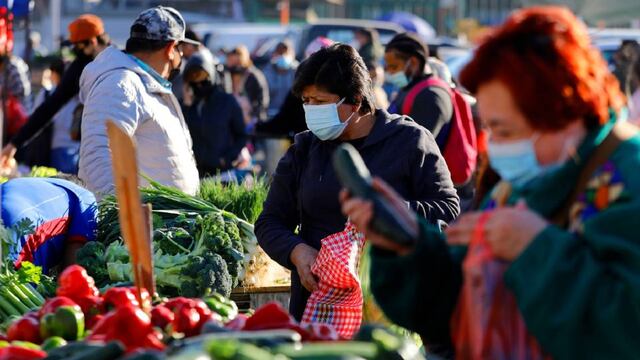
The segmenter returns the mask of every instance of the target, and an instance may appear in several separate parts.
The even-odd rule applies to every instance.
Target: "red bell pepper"
[[[199,333],[198,325],[200,325],[201,317],[197,309],[189,304],[182,304],[177,307],[174,311],[175,317],[172,323],[172,330],[175,332],[182,333],[188,337],[193,336]]]
[[[89,341],[107,341],[118,340],[124,344],[128,352],[141,348],[163,350],[165,346],[160,340],[160,334],[154,330],[149,316],[138,307],[128,306],[123,306],[112,311],[106,315],[96,324],[91,334],[88,338]]]
[[[174,318],[171,324],[173,331],[185,334],[188,337],[200,334],[202,328],[206,322],[214,320],[213,321],[221,322],[221,318],[218,314],[214,314],[202,300],[198,299],[190,299],[182,297],[169,300],[165,305],[168,308],[172,310],[174,314]]]
[[[281,307],[277,302],[270,302],[257,309],[253,315],[247,319],[243,330],[255,331],[256,330],[283,329],[288,329],[295,323],[293,319],[286,310]]]
[[[89,276],[85,269],[81,266],[77,265],[71,265],[64,270],[60,275],[58,281],[59,286],[56,292],[57,296],[66,296],[75,301],[80,298],[84,298],[93,296],[95,297],[99,296],[99,292],[95,285],[93,278]]]
[[[0,360],[25,360],[42,359],[47,357],[47,353],[43,351],[39,350],[25,348],[23,347],[10,345],[9,347],[0,348]]]
[[[160,328],[164,330],[167,326],[172,323],[175,317],[174,313],[170,309],[163,305],[158,305],[152,309],[151,314],[151,320],[153,325]]]
[[[31,342],[35,344],[39,344],[43,341],[40,335],[40,325],[38,319],[31,316],[24,316],[11,324],[7,331],[7,337],[9,341],[26,341]]]
[[[194,300],[184,297],[178,297],[168,300],[166,303],[162,304],[174,312],[175,308],[179,305],[192,303],[191,302]]]
[[[139,307],[140,305],[138,301],[134,292],[129,288],[117,287],[108,289],[103,295],[104,305],[105,310],[107,311],[124,306],[128,306]]]

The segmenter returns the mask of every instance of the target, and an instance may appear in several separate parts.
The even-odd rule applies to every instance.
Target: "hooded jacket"
[[[232,168],[232,164],[238,157],[248,139],[247,133],[241,108],[234,96],[223,91],[222,87],[212,84],[208,94],[201,98],[195,98],[192,105],[184,108],[184,113],[193,141],[193,148],[200,176],[215,176],[219,172],[228,170]],[[197,67],[206,71],[213,83],[216,76],[214,65],[212,61],[196,54],[189,61],[185,70]]]
[[[140,172],[165,185],[171,186],[192,195],[196,193],[199,185],[199,178],[192,150],[192,141],[180,107],[170,88],[165,88],[129,56],[115,47],[110,47],[105,50],[90,64],[85,68],[80,81],[80,99],[84,106],[82,121],[82,138],[80,151],[79,176],[86,184],[88,189],[100,196],[114,192],[111,158],[106,129],[106,120],[110,119],[136,140],[138,163]],[[143,187],[147,182],[141,177],[140,182]]]
[[[291,251],[301,242],[318,249],[322,238],[343,230],[347,219],[341,212],[338,196],[341,187],[333,168],[331,158],[340,141],[322,141],[310,132],[306,131],[297,135],[294,143],[279,163],[262,213],[255,225],[255,232],[259,243],[268,255],[282,265],[292,270],[292,283],[290,311],[297,319],[301,318],[309,294],[302,286],[294,265],[290,261]],[[403,116],[391,115],[382,109],[375,113],[375,123],[368,137],[351,142],[359,151],[372,174],[385,180],[408,201],[410,206],[423,217],[434,224],[439,220],[449,222],[459,214],[459,200],[454,189],[447,166],[432,135],[418,124]],[[293,232],[301,224],[298,234]]]

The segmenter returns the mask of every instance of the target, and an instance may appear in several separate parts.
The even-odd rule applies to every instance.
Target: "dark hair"
[[[164,48],[174,41],[160,40],[153,40],[137,38],[129,38],[126,43],[125,51],[130,54],[139,52],[144,53],[150,53],[158,51]],[[144,25],[134,24],[131,28],[131,32],[146,33],[147,29]]]
[[[54,57],[49,64],[48,69],[55,73],[59,74],[59,76],[62,76],[64,72],[65,68],[65,64],[62,58],[58,57]]]
[[[200,43],[202,43],[200,36],[191,29],[186,29],[185,34],[185,38],[188,39],[196,41]]]
[[[99,45],[110,45],[111,41],[110,37],[107,33],[103,33],[103,34],[97,36],[97,41]]]
[[[366,66],[357,51],[349,45],[341,44],[335,44],[319,50],[313,54],[299,66],[292,90],[295,95],[300,97],[305,88],[312,85],[318,86],[324,90],[345,98],[345,104],[358,104],[358,97],[362,97],[360,114],[364,114],[375,110],[375,103],[372,88],[372,82]]]
[[[416,57],[420,63],[420,67],[424,68],[427,63],[427,59],[429,58],[429,52],[428,48],[418,37],[413,34],[407,33],[403,33],[395,36],[386,46],[385,52],[395,51],[398,57],[405,61],[412,57]]]

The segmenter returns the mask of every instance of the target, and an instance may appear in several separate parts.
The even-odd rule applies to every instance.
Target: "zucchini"
[[[372,177],[362,158],[356,149],[348,143],[344,143],[337,148],[333,155],[333,165],[337,176],[341,183],[353,196],[368,200],[373,202],[374,212],[373,218],[370,225],[372,230],[388,239],[405,246],[412,245],[416,240],[412,232],[410,225],[402,218],[388,201],[372,187]]]
[[[122,343],[118,341],[111,341],[104,345],[99,348],[90,349],[77,354],[68,360],[114,360],[120,357],[125,353],[125,349]]]
[[[277,354],[282,354],[292,359],[345,359],[345,357],[351,358],[375,359],[377,355],[377,348],[375,344],[363,342],[345,342],[341,343],[331,342],[316,342],[302,345],[304,346],[280,345],[272,351]]]
[[[105,346],[102,344],[82,342],[73,342],[61,347],[55,348],[47,352],[48,356],[44,360],[65,360],[71,358],[76,355],[89,350],[94,349],[101,349]]]

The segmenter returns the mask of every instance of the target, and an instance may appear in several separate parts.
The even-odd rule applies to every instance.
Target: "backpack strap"
[[[575,186],[573,190],[564,203],[555,213],[550,219],[555,224],[561,227],[566,228],[569,222],[570,211],[573,205],[578,198],[586,189],[588,183],[594,174],[601,166],[605,164],[610,157],[621,144],[637,134],[638,128],[626,122],[617,122],[603,141],[593,152],[581,170]]]
[[[451,89],[445,82],[438,78],[434,74],[429,77],[421,81],[411,88],[407,94],[403,102],[400,110],[403,115],[410,115],[411,110],[416,99],[419,94],[426,88],[431,86],[435,86],[443,88],[451,95]]]

